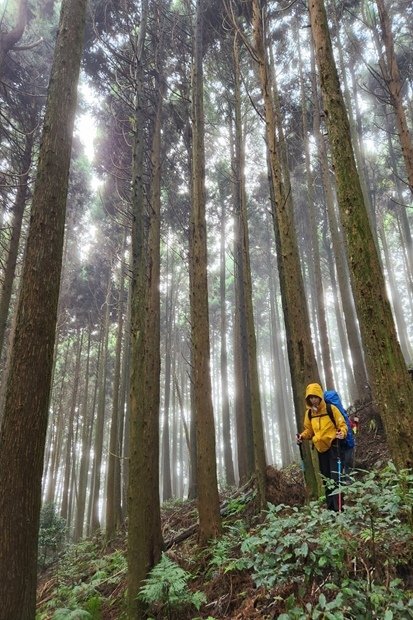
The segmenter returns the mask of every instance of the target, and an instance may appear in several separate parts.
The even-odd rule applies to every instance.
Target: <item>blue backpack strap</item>
[[[347,436],[343,441],[346,448],[353,448],[355,444],[353,432],[351,428],[351,424],[347,413],[343,407],[340,400],[339,401],[340,406],[335,402],[333,403],[337,408],[343,416],[347,426]],[[331,407],[331,403],[325,399],[326,404],[328,413],[335,427],[337,427],[333,413]],[[339,400],[337,392],[330,392],[336,395]]]

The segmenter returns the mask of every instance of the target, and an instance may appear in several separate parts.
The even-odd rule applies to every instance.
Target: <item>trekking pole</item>
[[[339,448],[337,448],[337,461],[338,483],[338,511],[341,512],[342,510],[342,500],[341,485],[342,465],[339,450]]]
[[[304,473],[305,467],[304,456],[303,452],[302,441],[298,440],[300,439],[300,436],[297,432],[296,436],[297,444],[298,445],[301,459],[301,468]]]

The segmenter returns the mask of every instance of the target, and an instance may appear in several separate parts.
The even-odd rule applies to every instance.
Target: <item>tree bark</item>
[[[32,155],[33,145],[33,132],[31,131],[25,136],[25,147],[21,163],[21,172],[19,178],[19,184],[14,205],[11,237],[5,267],[0,299],[0,354],[3,349],[6,327],[16,268],[23,218],[27,195],[28,185],[28,179]]]
[[[86,360],[85,379],[83,397],[83,401],[81,405],[83,426],[82,427],[81,453],[80,458],[79,475],[76,512],[74,526],[73,537],[74,543],[82,538],[85,512],[87,481],[90,460],[91,440],[92,416],[89,412],[88,405],[89,376],[91,335],[91,325],[89,325],[88,330],[87,356]]]
[[[235,188],[236,210],[238,216],[239,256],[240,285],[244,294],[241,300],[242,306],[240,316],[245,318],[246,352],[246,371],[248,375],[249,394],[251,410],[250,415],[251,430],[248,427],[249,418],[247,417],[247,443],[252,443],[252,448],[254,471],[256,477],[259,502],[263,508],[266,504],[266,463],[264,437],[257,365],[257,351],[252,300],[252,287],[249,251],[249,238],[245,181],[245,139],[242,128],[240,76],[238,34],[234,42],[234,78],[235,138],[235,168],[233,172],[235,179]]]
[[[337,278],[340,291],[345,319],[347,336],[352,359],[352,369],[356,390],[350,394],[355,399],[371,398],[368,378],[365,366],[358,324],[354,306],[352,287],[349,275],[347,252],[343,236],[339,232],[341,226],[336,213],[336,202],[334,188],[334,180],[330,172],[326,144],[321,130],[320,107],[316,78],[314,50],[312,46],[311,51],[312,79],[312,92],[314,108],[313,119],[313,127],[320,161],[322,182],[324,190],[328,221],[337,273]],[[378,233],[372,233],[374,239]]]
[[[383,42],[385,47],[385,52],[386,60],[380,63],[383,75],[389,92],[391,104],[395,111],[397,132],[399,136],[402,153],[406,169],[408,184],[411,192],[413,193],[413,144],[407,122],[406,114],[403,103],[402,90],[402,82],[396,56],[394,49],[394,43],[390,20],[384,1],[385,0],[376,0],[377,7],[379,12],[380,22]]]
[[[167,247],[167,273],[171,272],[171,279],[165,302],[165,360],[164,364],[165,368],[164,401],[164,420],[162,438],[162,493],[163,501],[171,499],[172,495],[171,465],[170,442],[170,403],[171,387],[173,388],[171,376],[172,362],[172,341],[174,325],[173,316],[173,306],[175,283],[174,265],[173,254],[171,264],[169,262],[169,244]]]
[[[41,484],[50,392],[64,233],[67,192],[77,87],[82,51],[86,0],[67,0],[62,3],[61,16],[49,86],[47,106],[32,205],[32,209],[18,309],[5,395],[5,411],[0,434],[0,529],[2,533],[0,545],[0,619],[33,620],[35,612],[37,548],[41,495]]]
[[[225,201],[222,199],[220,251],[220,334],[221,338],[220,347],[220,373],[222,400],[222,415],[223,451],[225,475],[226,484],[231,486],[235,484],[234,468],[231,443],[231,424],[228,381],[227,331],[226,298],[226,254],[225,241],[226,237],[225,216]]]
[[[190,291],[193,386],[194,394],[196,436],[197,446],[197,475],[199,530],[199,541],[203,546],[209,540],[218,536],[221,532],[221,523],[217,482],[215,436],[211,388],[207,264],[207,248],[205,210],[205,163],[204,140],[203,77],[203,40],[204,0],[197,0],[194,33],[194,50],[192,84],[192,97],[193,101],[192,118],[193,151],[192,162],[192,205],[190,227]]]
[[[235,302],[233,335],[234,359],[234,381],[235,385],[234,404],[236,427],[238,478],[241,483],[246,482],[252,474],[254,469],[254,461],[253,444],[251,440],[252,434],[251,405],[247,350],[247,339],[245,309],[245,299],[242,252],[242,240],[240,222],[240,202],[237,198],[237,186],[236,182],[237,170],[233,125],[230,111],[230,139],[231,165],[233,173],[232,192],[232,199],[234,206],[234,241],[233,245],[234,267],[234,286]]]
[[[66,444],[64,481],[61,506],[60,511],[60,516],[68,522],[69,508],[70,473],[72,468],[72,456],[73,434],[73,430],[79,383],[80,367],[82,347],[83,337],[83,332],[79,333],[79,329],[76,338],[77,350],[72,390],[71,401],[68,420],[68,425],[66,435]]]
[[[92,475],[91,502],[91,508],[90,533],[95,533],[101,526],[99,511],[101,480],[101,468],[103,449],[105,420],[106,398],[107,365],[108,351],[108,345],[110,318],[110,301],[112,288],[111,275],[110,270],[107,275],[108,279],[103,321],[101,325],[101,349],[99,358],[99,362],[97,384],[97,409],[94,442],[94,457]]]
[[[311,333],[293,219],[293,206],[288,171],[284,169],[285,179],[283,179],[280,153],[276,138],[276,122],[273,105],[267,55],[264,41],[263,16],[259,0],[252,0],[254,41],[254,51],[258,67],[265,114],[266,142],[268,151],[273,213],[274,231],[276,239],[278,265],[285,323],[286,327],[288,357],[290,365],[296,421],[297,427],[301,430],[303,422],[304,398],[306,385],[311,382],[319,382],[319,374],[311,340]],[[318,495],[320,486],[315,474],[313,462],[308,444],[304,444],[304,453],[306,482],[312,496]]]
[[[385,285],[369,224],[352,148],[348,120],[338,78],[323,0],[309,0],[309,9],[324,102],[327,125],[337,182],[338,200],[348,247],[350,267],[354,286],[354,294],[372,387],[373,396],[380,410],[387,436],[392,457],[398,467],[412,467],[413,460],[413,385],[406,367],[397,337],[389,302],[386,296]]]
[[[300,95],[301,95],[302,121],[306,176],[309,212],[308,216],[309,222],[309,226],[308,235],[311,241],[312,257],[312,261],[314,273],[314,288],[313,292],[320,343],[322,363],[322,368],[324,372],[324,385],[325,389],[334,389],[334,380],[333,367],[331,359],[329,339],[324,298],[324,290],[320,259],[319,236],[317,226],[316,204],[314,199],[313,182],[313,176],[311,166],[310,149],[307,118],[306,93],[304,87],[304,83],[302,69],[302,62],[300,50],[301,46],[299,39],[299,31],[296,30],[298,38]]]
[[[133,211],[132,238],[131,325],[130,446],[128,497],[128,617],[135,620],[147,618],[144,607],[135,597],[152,567],[159,561],[162,544],[159,489],[159,377],[160,367],[159,334],[159,259],[160,213],[160,153],[163,89],[158,81],[156,115],[152,132],[148,132],[152,143],[151,164],[151,188],[148,208],[146,211],[143,174],[145,167],[144,132],[147,122],[144,113],[144,82],[143,61],[149,8],[147,2],[143,2],[140,31],[137,43],[136,96],[136,122],[132,168],[132,207]],[[158,22],[155,26],[159,34],[155,46],[158,60],[161,51],[163,27]],[[157,80],[162,80],[162,62],[156,65]],[[155,20],[157,15],[155,3],[151,3],[151,15]]]
[[[117,482],[120,486],[120,477],[116,478],[116,473],[117,465],[121,456],[121,451],[119,443],[119,419],[120,401],[119,396],[120,390],[121,362],[124,318],[124,282],[123,267],[121,264],[120,269],[120,281],[118,303],[117,335],[116,344],[114,374],[112,393],[112,416],[110,428],[109,447],[107,466],[106,513],[106,537],[109,539],[113,537],[118,526],[117,518],[121,512],[120,501],[120,487],[117,488]],[[126,241],[126,233],[125,231],[121,249],[121,257],[124,256]]]

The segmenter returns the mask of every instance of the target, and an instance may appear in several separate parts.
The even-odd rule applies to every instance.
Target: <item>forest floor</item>
[[[222,571],[217,562],[215,570],[209,554],[198,547],[196,533],[196,502],[190,501],[165,503],[162,512],[162,529],[168,558],[191,575],[189,592],[202,592],[205,596],[205,601],[198,610],[184,607],[177,609],[165,604],[152,605],[148,618],[188,620],[198,619],[223,620],[278,619],[281,610],[276,601],[285,600],[292,592],[292,584],[286,583],[280,587],[270,590],[264,587],[258,587],[249,570],[236,569],[237,558],[233,558],[233,569]],[[56,620],[90,618],[94,620],[120,620],[124,618],[126,583],[126,532],[122,531],[109,543],[101,536],[72,547],[66,559],[59,559],[39,576],[38,593],[38,620]],[[379,469],[387,463],[389,455],[379,419],[368,406],[359,412],[360,422],[355,459],[355,467],[367,471]],[[267,467],[267,498],[270,504],[301,507],[307,502],[302,472],[298,465],[293,465],[283,470]],[[228,490],[221,495],[225,528],[230,532],[233,524],[237,524],[242,519],[243,527],[250,535],[265,520],[265,515],[257,512],[253,498],[253,486],[251,482],[240,490]],[[74,600],[87,602],[82,607],[90,615],[74,615]],[[286,618],[303,617],[337,617],[316,615],[301,616],[287,615]]]

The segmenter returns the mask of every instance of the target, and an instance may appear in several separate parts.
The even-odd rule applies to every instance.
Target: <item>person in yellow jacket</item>
[[[347,426],[344,418],[339,410],[334,405],[330,405],[334,419],[334,424],[330,417],[324,400],[322,387],[316,383],[307,385],[305,399],[307,407],[304,418],[304,431],[297,436],[297,443],[300,444],[303,440],[312,439],[314,445],[317,450],[319,462],[320,472],[325,478],[331,479],[337,482],[338,478],[337,467],[337,460],[339,453],[338,440],[344,439],[347,434]],[[325,487],[327,507],[332,510],[338,511],[338,495],[331,495],[332,490]]]

